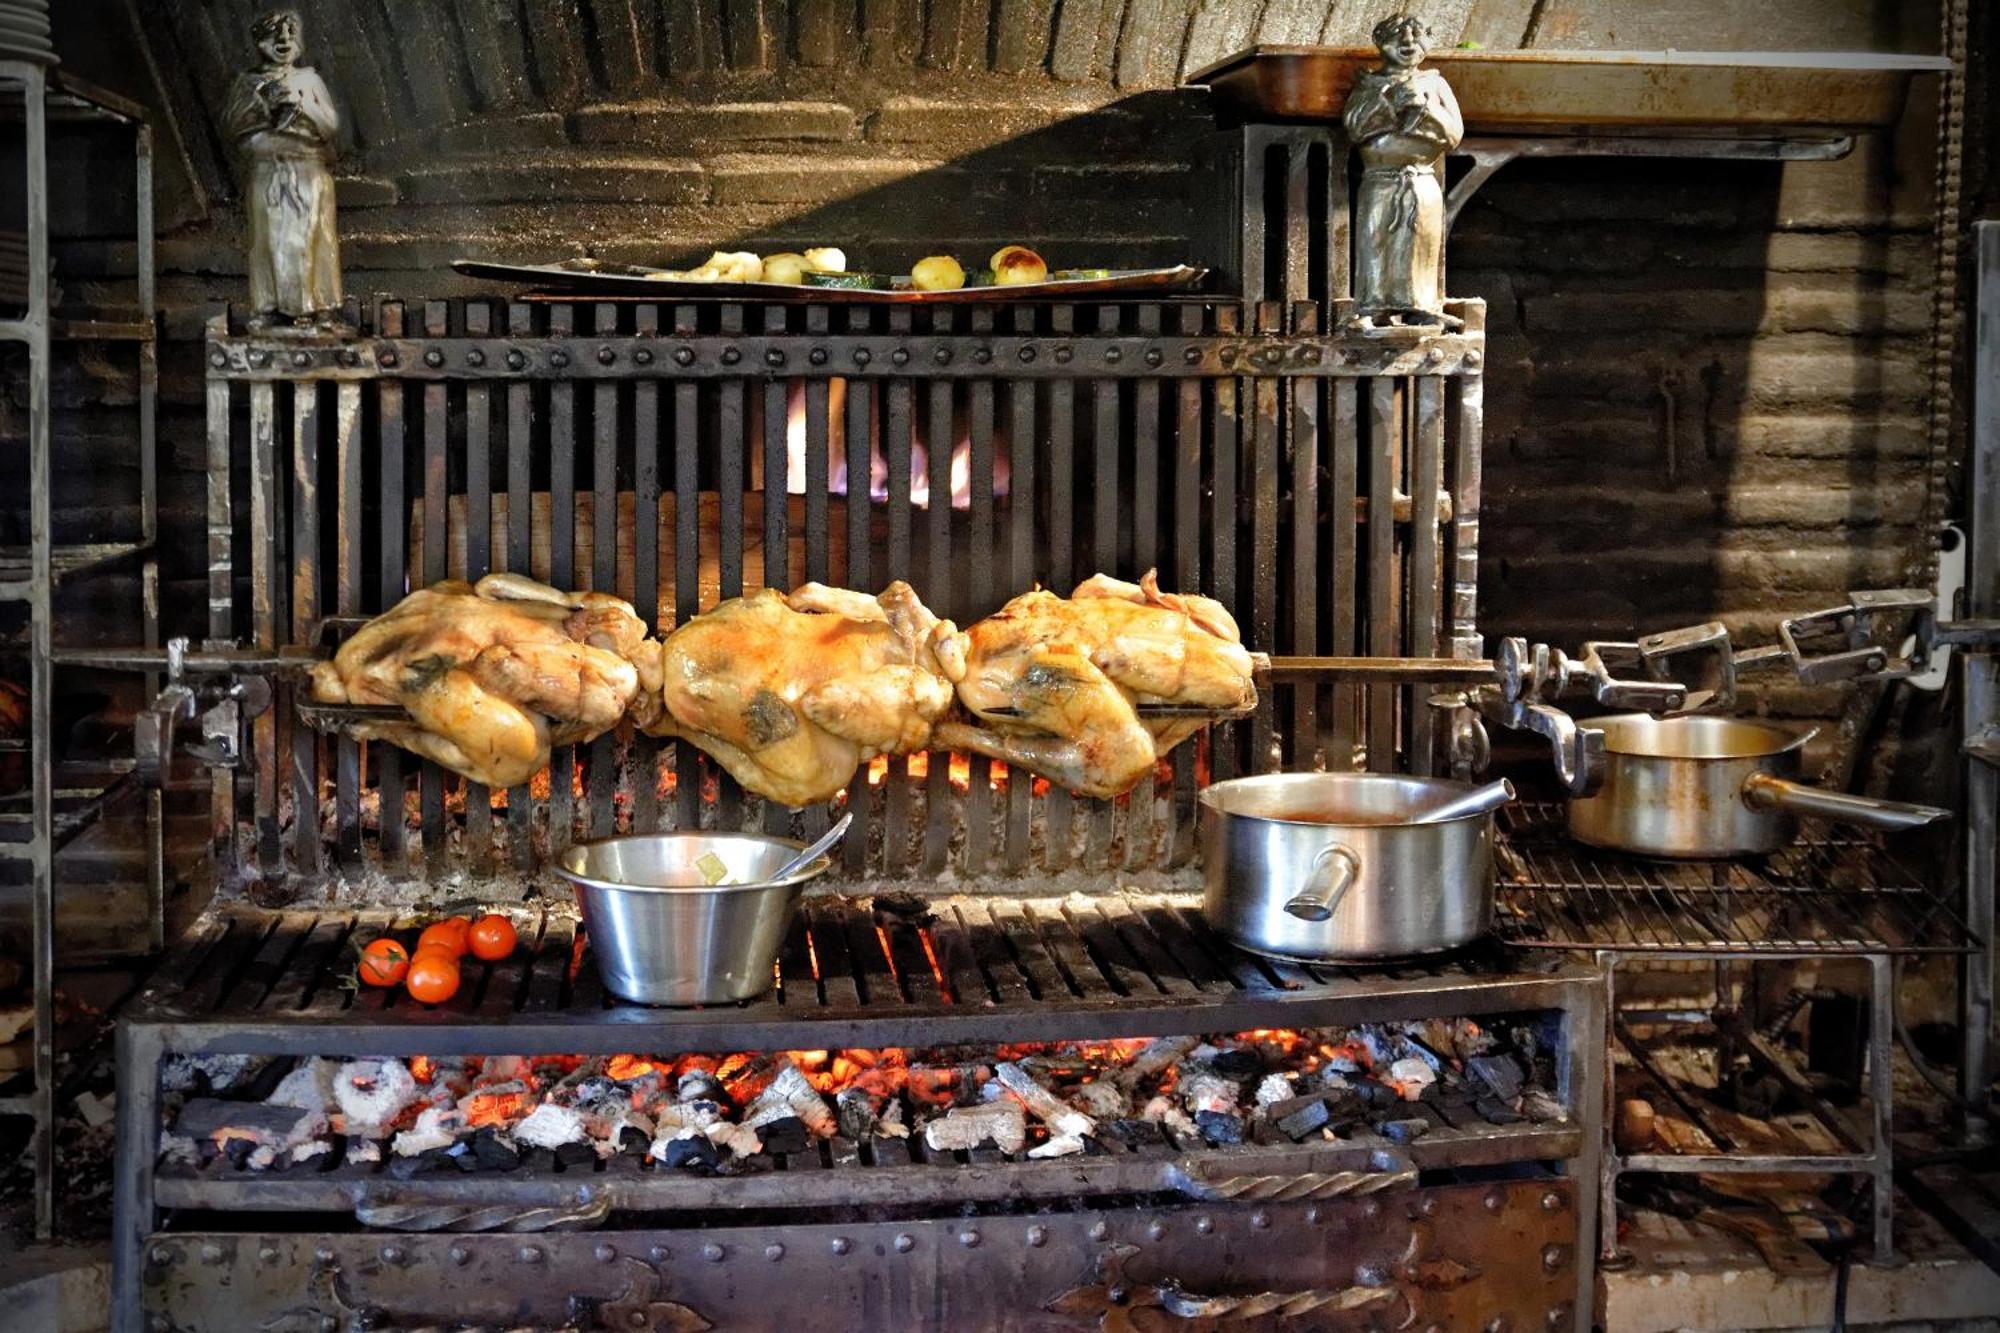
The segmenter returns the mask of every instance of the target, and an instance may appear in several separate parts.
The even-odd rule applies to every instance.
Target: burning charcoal
[[[232,1089],[270,1064],[271,1057],[247,1055],[207,1055],[203,1056],[174,1056],[162,1062],[160,1077],[162,1090],[169,1093],[223,1092]]]
[[[1512,1056],[1503,1053],[1475,1057],[1467,1061],[1468,1072],[1486,1087],[1492,1096],[1502,1101],[1510,1102],[1520,1095],[1523,1081],[1523,1073],[1519,1064]]]
[[[1344,1050],[1337,1050],[1327,1056],[1325,1065],[1326,1077],[1359,1075],[1366,1071],[1357,1056]]]
[[[794,1063],[786,1060],[770,1082],[745,1111],[742,1123],[760,1131],[765,1124],[789,1116],[801,1120],[812,1134],[818,1137],[831,1137],[838,1131],[837,1117]]]
[[[298,1107],[327,1114],[336,1107],[335,1088],[339,1067],[337,1062],[321,1057],[311,1057],[289,1071],[266,1100],[268,1104]]]
[[[565,1167],[580,1167],[594,1162],[597,1158],[596,1150],[590,1143],[581,1141],[562,1143],[555,1148],[555,1158]]]
[[[432,1150],[450,1147],[464,1127],[464,1118],[456,1108],[433,1105],[423,1108],[412,1128],[396,1133],[390,1149],[395,1156],[412,1157]]]
[[[990,1140],[1002,1153],[1018,1153],[1025,1143],[1026,1127],[1022,1104],[1007,1097],[969,1107],[953,1107],[942,1117],[925,1125],[924,1140],[926,1147],[933,1151],[954,1151],[970,1149]]]
[[[1131,1101],[1126,1092],[1110,1080],[1097,1079],[1078,1085],[1070,1095],[1070,1100],[1081,1111],[1099,1121],[1118,1119],[1130,1113]]]
[[[1205,1141],[1216,1146],[1240,1144],[1243,1140],[1244,1122],[1239,1115],[1203,1110],[1196,1113],[1194,1120],[1198,1132]]]
[[[1140,1119],[1153,1122],[1183,1137],[1194,1137],[1197,1133],[1194,1121],[1168,1097],[1161,1095],[1150,1100],[1140,1112]]]
[[[899,1101],[891,1100],[884,1107],[875,1126],[875,1134],[879,1137],[907,1139],[910,1133],[910,1128],[903,1118],[903,1104]]]
[[[377,1140],[350,1134],[345,1141],[345,1157],[348,1162],[360,1164],[368,1164],[380,1162],[382,1157],[382,1146]]]
[[[1367,1109],[1380,1110],[1394,1105],[1400,1102],[1401,1098],[1397,1091],[1372,1079],[1366,1079],[1355,1085],[1352,1090],[1357,1096],[1362,1106]]]
[[[323,1138],[316,1138],[306,1143],[298,1145],[291,1149],[290,1160],[292,1165],[300,1165],[330,1153],[334,1150],[334,1144]]]
[[[251,1149],[268,1145],[274,1153],[307,1142],[328,1129],[325,1115],[297,1107],[193,1097],[182,1106],[174,1127],[179,1134],[198,1140],[208,1140],[223,1149],[231,1139],[248,1143]]]
[[[706,1126],[703,1131],[709,1141],[719,1149],[726,1149],[735,1158],[740,1159],[754,1156],[764,1151],[764,1146],[757,1131],[726,1121],[715,1121]],[[656,1156],[664,1155],[656,1152]]]
[[[416,1082],[406,1066],[397,1059],[367,1059],[349,1062],[340,1069],[335,1080],[335,1097],[351,1134],[367,1137],[383,1137],[400,1114],[417,1096]]]
[[[1196,1115],[1205,1112],[1235,1116],[1239,1105],[1239,1087],[1237,1083],[1208,1072],[1193,1072],[1195,1067],[1191,1065],[1184,1072],[1179,1087],[1181,1099],[1190,1112]]]
[[[1460,1018],[1452,1024],[1452,1050],[1460,1060],[1468,1062],[1477,1056],[1488,1054],[1499,1045],[1495,1037],[1470,1019]]]
[[[786,1115],[755,1126],[765,1152],[775,1155],[783,1155],[805,1152],[812,1140],[812,1136],[804,1121],[796,1116]]]
[[[1027,1156],[1032,1159],[1052,1159],[1084,1152],[1087,1140],[1069,1135],[1055,1135],[1036,1147],[1028,1151]]]
[[[1264,1076],[1257,1086],[1253,1099],[1256,1106],[1261,1109],[1292,1098],[1295,1091],[1293,1084],[1288,1076],[1276,1072]]]
[[[1241,1047],[1219,1052],[1207,1061],[1208,1066],[1217,1076],[1243,1083],[1257,1077],[1264,1072],[1264,1060],[1255,1048]]]
[[[1153,1121],[1131,1118],[1122,1118],[1110,1122],[1101,1127],[1101,1134],[1122,1143],[1135,1147],[1165,1143],[1159,1124]]]
[[[201,1145],[192,1137],[164,1131],[159,1138],[161,1164],[191,1167],[198,1166],[202,1158]]]
[[[849,1087],[839,1092],[835,1098],[836,1112],[840,1135],[859,1142],[872,1137],[878,1121],[877,1098],[859,1087]]]
[[[522,1157],[511,1141],[501,1134],[492,1126],[483,1126],[471,1139],[470,1156],[484,1169],[504,1172],[515,1170],[520,1164]]]
[[[1379,1132],[1385,1137],[1397,1144],[1407,1144],[1427,1133],[1431,1123],[1426,1120],[1411,1118],[1385,1121],[1379,1127]]]
[[[626,1099],[629,1095],[619,1082],[603,1074],[593,1074],[571,1085],[575,1104],[581,1105],[602,1102],[613,1098]]]
[[[1567,1119],[1566,1109],[1561,1101],[1540,1089],[1529,1089],[1523,1096],[1520,1103],[1520,1110],[1528,1119],[1540,1123],[1555,1122]]]
[[[1404,1101],[1409,1102],[1420,1100],[1425,1089],[1436,1081],[1437,1075],[1431,1064],[1422,1058],[1406,1057],[1397,1060],[1390,1065],[1387,1074],[1387,1080],[1396,1090]]]
[[[1456,1130],[1476,1126],[1480,1121],[1471,1095],[1463,1093],[1439,1098],[1435,1108],[1445,1123]]]
[[[444,1148],[432,1148],[417,1152],[393,1157],[386,1171],[392,1179],[404,1180],[450,1168],[455,1164]]]
[[[1271,1124],[1281,1133],[1295,1142],[1302,1141],[1327,1125],[1331,1118],[1331,1109],[1325,1095],[1302,1095],[1271,1103],[1264,1108]]]
[[[1018,1065],[1011,1062],[1001,1062],[995,1065],[995,1077],[1006,1090],[1019,1098],[1023,1106],[1055,1134],[1081,1138],[1092,1136],[1096,1131],[1096,1124],[1092,1117],[1070,1107]]]
[[[225,1140],[221,1145],[222,1155],[234,1169],[243,1170],[249,1167],[251,1158],[259,1149],[259,1145],[248,1139],[238,1137]]]
[[[1113,1081],[1128,1091],[1180,1061],[1198,1044],[1194,1036],[1173,1036],[1153,1039],[1140,1049],[1129,1062],[1113,1074]]]
[[[727,1101],[727,1093],[722,1083],[711,1071],[695,1069],[681,1075],[676,1086],[678,1100],[683,1102],[702,1101],[721,1103]]]
[[[900,890],[876,894],[871,902],[871,907],[876,916],[891,918],[890,925],[899,920],[919,925],[930,923],[933,918],[930,901],[919,894]]]
[[[1491,1124],[1504,1125],[1520,1123],[1524,1117],[1510,1106],[1491,1097],[1481,1097],[1475,1100],[1475,1108],[1482,1117]]]
[[[1378,1025],[1368,1024],[1356,1029],[1354,1034],[1374,1067],[1387,1067],[1401,1057],[1395,1037]]]
[[[546,1101],[537,1106],[514,1127],[513,1136],[520,1144],[554,1150],[571,1143],[583,1143],[587,1136],[582,1114],[573,1108]]]

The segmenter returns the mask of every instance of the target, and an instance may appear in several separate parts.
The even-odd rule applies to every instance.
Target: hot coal
[[[706,1136],[697,1134],[669,1141],[663,1157],[664,1164],[671,1168],[689,1167],[699,1170],[712,1170],[720,1164],[720,1154]]]
[[[1521,1094],[1524,1076],[1519,1063],[1507,1054],[1476,1056],[1466,1062],[1467,1072],[1482,1084],[1492,1096],[1502,1101],[1511,1101]]]
[[[1254,1048],[1245,1047],[1232,1050],[1222,1050],[1207,1060],[1208,1067],[1218,1076],[1240,1082],[1247,1082],[1264,1072],[1263,1058]]]
[[[1226,1113],[1210,1111],[1199,1111],[1194,1118],[1198,1131],[1204,1140],[1214,1146],[1242,1144],[1244,1133],[1244,1121],[1242,1117]]]
[[[798,1117],[789,1115],[755,1126],[765,1152],[780,1155],[806,1152],[813,1138],[804,1121]]]
[[[504,1138],[490,1125],[478,1130],[472,1137],[469,1155],[483,1168],[502,1172],[515,1170],[521,1163],[521,1154],[509,1139]]]
[[[554,1150],[556,1160],[565,1167],[573,1168],[586,1166],[595,1162],[597,1154],[590,1144],[582,1142],[573,1142],[560,1145]]]
[[[1295,1142],[1303,1140],[1328,1125],[1331,1119],[1331,1113],[1326,1096],[1322,1094],[1311,1094],[1273,1103],[1265,1108],[1265,1113],[1278,1131]]]
[[[1430,1122],[1421,1119],[1409,1118],[1386,1121],[1379,1128],[1379,1132],[1394,1143],[1407,1144],[1422,1136],[1430,1130]]]

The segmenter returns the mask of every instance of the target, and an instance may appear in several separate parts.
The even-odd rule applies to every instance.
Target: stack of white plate
[[[0,59],[19,59],[48,64],[55,64],[56,58],[50,37],[49,0],[0,0]]]

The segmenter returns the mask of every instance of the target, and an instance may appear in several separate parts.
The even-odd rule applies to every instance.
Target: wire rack
[[[1796,844],[1774,855],[1702,862],[1679,862],[1626,856],[1586,847],[1568,838],[1561,804],[1523,802],[1503,810],[1496,862],[1497,917],[1501,934],[1518,945],[1563,949],[1740,955],[1962,953],[1980,946],[1948,899],[1946,888],[1896,860],[1874,836],[1809,824]]]

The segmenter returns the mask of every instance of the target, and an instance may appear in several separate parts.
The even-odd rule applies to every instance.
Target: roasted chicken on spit
[[[1027,769],[1083,796],[1114,797],[1130,790],[1152,771],[1158,758],[1208,723],[1208,717],[1145,719],[1135,710],[1142,704],[1164,704],[1228,714],[1248,711],[1257,703],[1252,660],[1227,609],[1209,597],[1162,593],[1151,570],[1137,585],[1098,574],[1079,585],[1067,600],[1039,588],[1016,597],[993,615],[972,625],[949,656],[960,702],[983,726],[950,721],[935,728],[938,747],[975,751]]]
[[[588,740],[613,727],[634,703],[645,671],[657,687],[657,649],[630,604],[609,594],[559,591],[521,575],[492,574],[473,585],[454,580],[416,591],[360,629],[312,673],[312,696],[320,703],[398,706],[409,720],[370,720],[352,729],[357,738],[386,740],[489,787],[521,784],[548,762],[551,747]],[[641,702],[638,716],[650,717],[649,706]]]
[[[934,722],[952,705],[953,666],[962,670],[962,636],[927,609],[907,584],[898,581],[877,596],[810,583],[787,595],[768,588],[720,604],[677,628],[659,647],[660,709],[641,725],[654,735],[684,737],[717,759],[746,789],[795,807],[828,800],[851,780],[859,764],[877,755],[909,753],[929,746]]]

